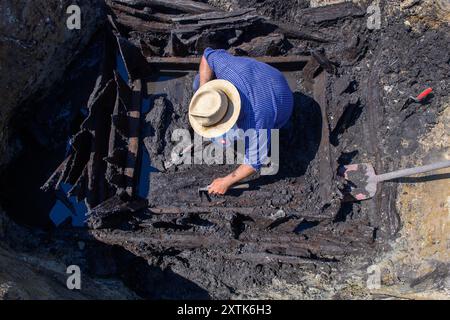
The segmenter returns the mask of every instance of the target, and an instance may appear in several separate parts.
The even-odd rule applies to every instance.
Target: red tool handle
[[[421,101],[427,97],[433,90],[432,88],[427,88],[427,89],[423,91],[423,92],[418,95],[416,99],[419,101]]]

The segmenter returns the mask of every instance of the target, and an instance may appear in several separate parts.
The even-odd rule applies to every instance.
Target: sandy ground
[[[383,281],[387,286],[379,289],[378,293],[390,293],[397,292],[401,297],[410,298],[427,298],[450,299],[450,278],[448,274],[450,259],[450,183],[449,177],[450,169],[441,169],[432,175],[440,175],[442,179],[424,182],[401,184],[399,188],[399,196],[397,204],[400,213],[403,226],[398,237],[393,246],[393,251],[381,259],[379,265],[382,271]],[[450,159],[450,108],[447,107],[441,117],[439,124],[427,135],[420,140],[420,148],[417,154],[417,159],[424,158],[417,165],[425,164],[433,161],[446,160]],[[420,292],[420,281],[412,287],[400,285],[409,277],[428,279],[427,275],[431,274],[441,267],[443,279],[431,279],[435,282],[430,291]]]

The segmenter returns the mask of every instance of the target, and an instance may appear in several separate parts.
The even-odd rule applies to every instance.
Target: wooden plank
[[[160,69],[191,70],[198,70],[199,65],[201,57],[148,57],[147,60],[149,64],[155,67]],[[257,60],[268,64],[279,69],[286,69],[291,71],[296,70],[302,70],[305,65],[312,58],[309,56],[302,56],[297,55],[293,56],[282,56],[274,57],[268,56],[252,58]]]
[[[343,2],[345,3],[336,4],[322,7],[310,8],[305,9],[301,10],[297,16],[296,22],[301,24],[308,25],[315,24],[330,23],[342,19],[350,17],[361,17],[365,16],[366,12],[359,6],[351,2]]]
[[[177,10],[182,12],[189,13],[203,13],[207,12],[220,11],[220,9],[218,9],[205,3],[189,0],[114,0],[115,3],[120,3],[134,7],[153,7],[157,8]]]
[[[327,95],[328,73],[323,72],[318,76],[316,77],[314,87],[314,98],[320,107],[322,116],[322,139],[319,148],[318,154],[320,155],[319,162],[321,186],[321,195],[322,203],[324,204],[331,200],[332,188],[332,183],[334,175],[331,162],[330,144],[329,137],[330,136],[327,109],[328,104]]]
[[[225,18],[221,19],[200,21],[196,24],[192,24],[180,25],[178,29],[173,29],[171,33],[179,35],[194,33],[199,33],[207,29],[215,30],[228,29],[237,29],[247,27],[259,21],[263,21],[263,18],[257,15],[253,14],[247,14],[242,16]]]
[[[291,256],[285,255],[273,254],[262,252],[264,253],[244,253],[233,255],[229,254],[225,256],[232,261],[236,260],[240,260],[247,261],[259,264],[282,263],[286,264],[299,265],[311,264],[312,265],[325,265],[330,262],[332,263],[336,261],[324,262],[326,261],[307,259],[309,258],[304,258],[296,256]]]
[[[141,113],[142,97],[142,80],[135,80],[132,85],[132,101],[129,111],[128,109],[129,128],[128,149],[127,164],[125,170],[125,176],[128,178],[129,182],[127,185],[126,191],[130,196],[134,196],[136,191],[137,179],[138,176],[136,167],[139,149],[139,129]]]
[[[179,16],[175,14],[153,13],[149,13],[145,10],[142,10],[125,5],[113,2],[110,0],[107,3],[113,10],[117,16],[122,15],[126,15],[131,16],[142,19],[146,21],[154,21],[166,23],[173,23],[172,19]]]
[[[228,12],[214,12],[198,14],[172,18],[172,22],[183,24],[187,24],[196,23],[207,20],[207,21],[224,19],[229,18],[242,16],[252,12],[256,12],[254,8],[248,8],[250,9],[245,9]]]
[[[253,207],[249,208],[227,207],[180,207],[157,207],[149,208],[149,211],[153,214],[188,214],[186,213],[195,214],[206,214],[211,213],[214,211],[219,211],[223,213],[236,213],[248,215],[254,214],[259,208]]]
[[[61,183],[64,176],[63,174],[72,158],[73,155],[71,154],[62,162],[51,176],[41,188],[44,191],[55,190],[59,189],[60,183]]]
[[[157,215],[178,216],[182,214],[239,214],[251,217],[259,218],[262,212],[266,212],[272,210],[275,215],[277,210],[268,208],[263,206],[259,207],[221,207],[213,204],[209,207],[206,203],[204,206],[193,206],[189,207],[173,206],[161,206],[151,207],[148,209],[150,213]],[[320,215],[316,213],[300,212],[291,209],[287,212],[293,215],[297,219],[312,219],[316,221],[329,220],[330,216]],[[275,220],[271,220],[273,223]]]
[[[119,15],[126,14],[124,15],[129,15],[142,19],[147,20],[151,20],[151,15],[146,12],[142,10],[139,10],[135,8],[120,4],[109,1],[108,0],[108,5],[112,8],[115,14]]]
[[[146,21],[137,17],[128,15],[118,15],[116,22],[126,28],[131,30],[136,31],[143,33],[169,33],[172,28],[171,24],[154,21]]]
[[[321,43],[326,43],[330,41],[325,35],[317,31],[312,32],[304,27],[299,28],[293,25],[271,20],[266,20],[266,23],[272,25],[276,28],[275,30],[285,35],[286,37],[294,39],[305,40],[313,41]]]
[[[310,241],[300,236],[294,234],[290,235],[267,236],[259,239],[235,239],[231,237],[224,237],[219,234],[200,234],[196,232],[188,231],[181,231],[170,233],[157,231],[153,233],[150,229],[145,229],[141,232],[116,231],[111,234],[106,231],[98,230],[91,231],[91,233],[97,240],[114,245],[132,245],[139,246],[143,244],[157,248],[163,249],[190,250],[207,249],[227,252],[237,250],[244,251],[251,250],[251,254],[272,254],[308,258],[312,255],[320,258],[333,259],[342,257],[350,253],[357,252],[360,248],[349,246],[347,241],[338,239],[318,241]]]

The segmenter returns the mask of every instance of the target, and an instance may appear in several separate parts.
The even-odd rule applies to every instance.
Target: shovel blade
[[[374,169],[372,165],[367,163],[360,164],[355,164],[344,166],[343,172],[342,176],[348,181],[347,187],[344,191],[346,195],[346,201],[360,201],[369,199],[375,196],[377,189],[377,185],[376,174]]]

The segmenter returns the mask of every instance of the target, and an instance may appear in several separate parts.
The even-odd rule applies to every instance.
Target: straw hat
[[[192,98],[189,108],[189,120],[192,127],[196,133],[206,138],[214,138],[223,135],[233,127],[237,121],[241,110],[241,101],[239,93],[237,89],[231,82],[224,80],[212,80],[201,86]]]

